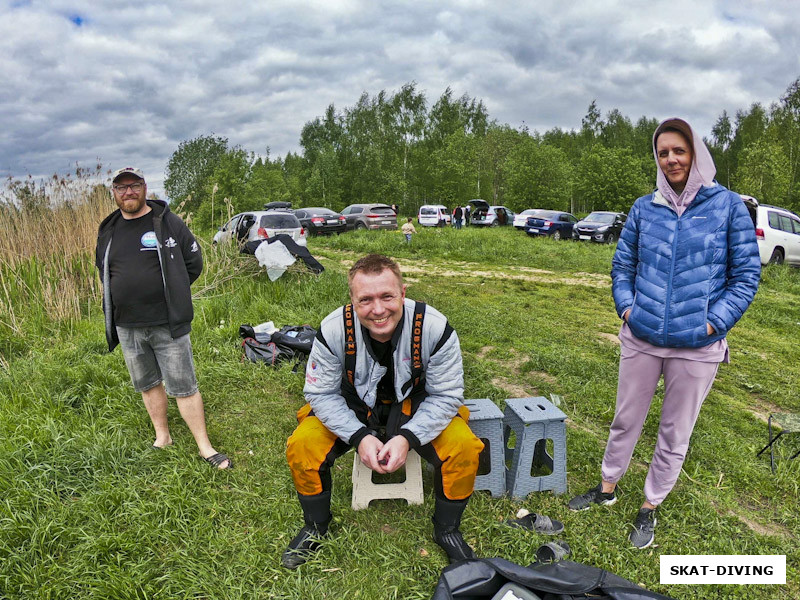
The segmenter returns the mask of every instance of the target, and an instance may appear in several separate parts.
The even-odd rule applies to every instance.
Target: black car
[[[301,224],[309,233],[317,235],[335,233],[340,234],[346,230],[346,221],[344,216],[339,213],[327,208],[321,207],[307,207],[294,210],[294,212]]]
[[[619,237],[627,217],[625,213],[605,211],[594,211],[574,225],[572,232],[572,239],[598,242],[603,243],[614,243]]]

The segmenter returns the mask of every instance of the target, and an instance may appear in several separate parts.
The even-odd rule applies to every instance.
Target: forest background
[[[268,149],[261,155],[237,146],[229,147],[227,138],[208,134],[182,142],[169,161],[163,186],[170,200],[186,201],[185,209],[195,214],[195,222],[200,226],[220,225],[223,198],[230,200],[236,212],[259,209],[266,201],[291,200],[295,207],[321,205],[338,210],[353,202],[378,202],[399,205],[402,214],[415,214],[422,204],[441,203],[450,206],[476,197],[520,211],[530,207],[563,210],[579,214],[597,210],[627,211],[633,200],[654,188],[654,167],[650,141],[658,120],[644,115],[635,122],[614,108],[604,116],[593,100],[578,130],[554,128],[542,133],[493,121],[482,100],[464,95],[456,98],[449,87],[433,104],[413,81],[395,92],[363,93],[354,105],[339,109],[330,103],[323,115],[305,124],[300,135],[301,152],[272,158]],[[757,103],[732,115],[723,110],[706,140],[716,163],[718,182],[740,193],[751,195],[765,203],[800,211],[800,77],[789,85],[784,95],[767,108]]]
[[[268,201],[291,201],[294,207],[322,205],[338,211],[351,203],[380,202],[399,205],[401,214],[415,214],[421,205],[439,203],[451,206],[477,197],[519,212],[528,208],[563,210],[580,215],[596,210],[627,211],[633,200],[655,188],[651,138],[659,119],[643,116],[635,122],[614,107],[603,116],[595,101],[591,102],[578,130],[554,128],[541,133],[492,121],[484,101],[464,95],[457,98],[449,87],[432,105],[412,81],[395,92],[363,93],[354,105],[339,109],[330,103],[322,116],[306,123],[300,134],[301,152],[272,157],[268,145],[262,153],[230,145],[226,137],[212,133],[181,142],[167,163],[163,188],[169,200],[179,202],[200,228],[222,225],[226,213],[260,209]],[[757,198],[761,202],[800,212],[800,76],[767,108],[757,102],[731,116],[724,110],[705,139],[717,166],[717,180],[728,188]],[[47,205],[58,196],[57,186],[69,187],[71,175],[49,181],[9,177],[0,204],[26,207]],[[76,177],[103,177],[100,164],[93,173],[79,166]]]

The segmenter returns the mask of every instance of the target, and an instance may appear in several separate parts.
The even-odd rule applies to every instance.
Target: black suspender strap
[[[411,347],[411,377],[412,387],[417,387],[423,374],[422,355],[422,336],[424,316],[427,305],[423,302],[415,302],[414,314],[412,324]]]
[[[343,307],[343,311],[345,332],[345,362],[344,367],[346,380],[350,385],[354,385],[354,373],[356,366],[356,338],[352,303],[348,304]]]
[[[423,325],[426,306],[425,302],[415,302],[410,340],[411,362],[411,377],[403,386],[403,393],[410,388],[416,389],[424,379],[424,373],[422,361],[422,339]],[[355,322],[352,304],[348,304],[343,307],[343,315],[345,335],[344,380],[351,388],[353,393],[356,393],[354,388],[356,361],[356,343]]]

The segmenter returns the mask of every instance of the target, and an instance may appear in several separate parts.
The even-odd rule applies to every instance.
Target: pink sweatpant
[[[616,408],[602,464],[602,479],[615,484],[626,472],[652,401],[660,376],[664,376],[665,390],[656,446],[644,486],[645,499],[654,505],[659,505],[675,485],[687,452],[690,438],[702,404],[711,388],[720,364],[675,358],[662,358],[639,352],[633,352],[628,356],[622,356],[620,361]]]

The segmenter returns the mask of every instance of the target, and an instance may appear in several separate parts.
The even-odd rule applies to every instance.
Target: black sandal
[[[564,524],[545,515],[534,513],[530,513],[520,518],[506,521],[507,524],[513,527],[518,527],[534,531],[541,534],[552,535],[561,533],[564,529]]]
[[[233,461],[227,455],[218,452],[218,453],[203,459],[204,460],[219,470],[229,470],[233,468]],[[227,460],[229,465],[223,469],[220,469],[219,466]]]

